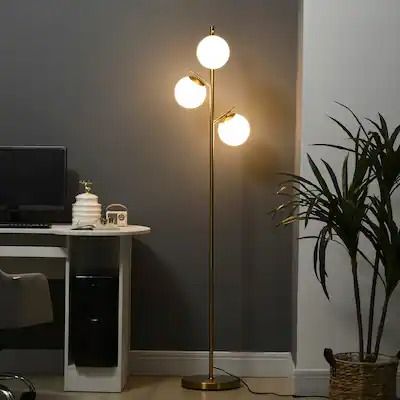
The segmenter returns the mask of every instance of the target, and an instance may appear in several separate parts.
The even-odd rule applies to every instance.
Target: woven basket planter
[[[376,363],[366,362],[358,362],[359,357],[357,353],[338,353],[333,356],[333,359],[327,361],[331,364],[330,383],[330,390],[329,399],[334,400],[396,400],[396,378],[399,358],[380,355]]]

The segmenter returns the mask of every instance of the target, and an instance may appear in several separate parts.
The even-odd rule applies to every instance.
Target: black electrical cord
[[[271,392],[261,392],[253,390],[249,385],[244,379],[233,374],[221,368],[215,367],[213,368],[220,371],[221,371],[228,375],[240,380],[240,381],[246,388],[251,394],[258,395],[271,395],[280,397],[295,398],[323,398],[328,399],[328,397],[326,396],[320,396],[312,395],[308,396],[304,395],[290,395],[282,394]]]

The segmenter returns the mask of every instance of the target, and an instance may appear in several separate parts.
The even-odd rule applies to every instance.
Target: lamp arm
[[[189,78],[193,80],[198,81],[199,84],[206,86],[207,86],[209,90],[211,86],[209,82],[202,77],[200,75],[193,71],[189,71],[189,75],[188,73]]]
[[[215,124],[221,121],[226,119],[227,118],[232,117],[235,113],[233,111],[235,107],[236,106],[233,106],[227,111],[222,114],[215,119],[214,120],[214,124]]]

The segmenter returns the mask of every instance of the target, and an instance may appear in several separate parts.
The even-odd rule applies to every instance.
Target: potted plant
[[[358,332],[358,352],[333,354],[330,349],[325,349],[324,354],[331,367],[330,388],[330,398],[336,400],[347,399],[396,399],[396,375],[399,358],[399,354],[393,357],[380,354],[380,348],[388,309],[392,296],[400,281],[400,232],[394,216],[392,196],[400,186],[400,138],[400,125],[390,133],[386,121],[380,113],[378,121],[367,119],[364,125],[348,106],[341,105],[351,113],[358,128],[354,132],[338,120],[330,117],[345,134],[349,140],[348,147],[330,144],[316,144],[322,146],[327,146],[343,154],[344,158],[340,174],[335,173],[334,168],[323,159],[319,167],[309,154],[308,161],[315,179],[310,180],[296,174],[284,174],[286,178],[277,193],[286,200],[273,211],[281,217],[278,225],[287,225],[303,221],[305,226],[315,223],[318,234],[302,237],[315,241],[313,256],[314,271],[327,298],[329,294],[327,286],[326,253],[328,246],[332,243],[341,243],[348,252],[350,272],[352,276]],[[369,295],[369,310],[361,309],[359,274],[359,268],[371,268],[373,272]],[[384,301],[378,320],[376,320],[376,294],[378,285],[382,285],[384,292]],[[374,254],[372,258],[363,252],[359,245],[362,237],[369,242]],[[368,313],[368,326],[363,326],[363,315],[364,311]]]

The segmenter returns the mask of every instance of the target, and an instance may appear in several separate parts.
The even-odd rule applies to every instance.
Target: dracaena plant
[[[389,302],[400,280],[400,232],[393,215],[392,197],[400,185],[400,146],[396,143],[400,132],[400,125],[390,134],[384,117],[379,114],[379,122],[367,119],[368,129],[348,106],[343,106],[354,116],[357,125],[356,132],[352,131],[337,119],[330,117],[346,135],[350,143],[346,146],[327,144],[316,144],[328,147],[345,154],[340,173],[336,173],[328,162],[321,158],[319,166],[308,153],[307,158],[314,178],[309,179],[293,174],[284,174],[286,178],[277,193],[287,200],[272,211],[281,217],[278,225],[287,225],[302,221],[306,228],[309,223],[316,223],[318,229],[316,235],[302,237],[302,239],[311,239],[315,240],[313,256],[314,271],[328,300],[329,296],[327,285],[326,254],[329,243],[339,243],[345,247],[349,256],[353,286],[358,329],[359,357],[360,361],[376,362],[379,353]],[[373,269],[368,316],[368,326],[365,334],[362,314],[359,281],[359,268],[366,266]],[[378,284],[382,284],[385,294],[384,301],[375,336],[374,332],[376,291]],[[369,242],[376,256],[371,259],[360,249],[360,240],[362,236]],[[349,165],[350,157],[353,162]]]

